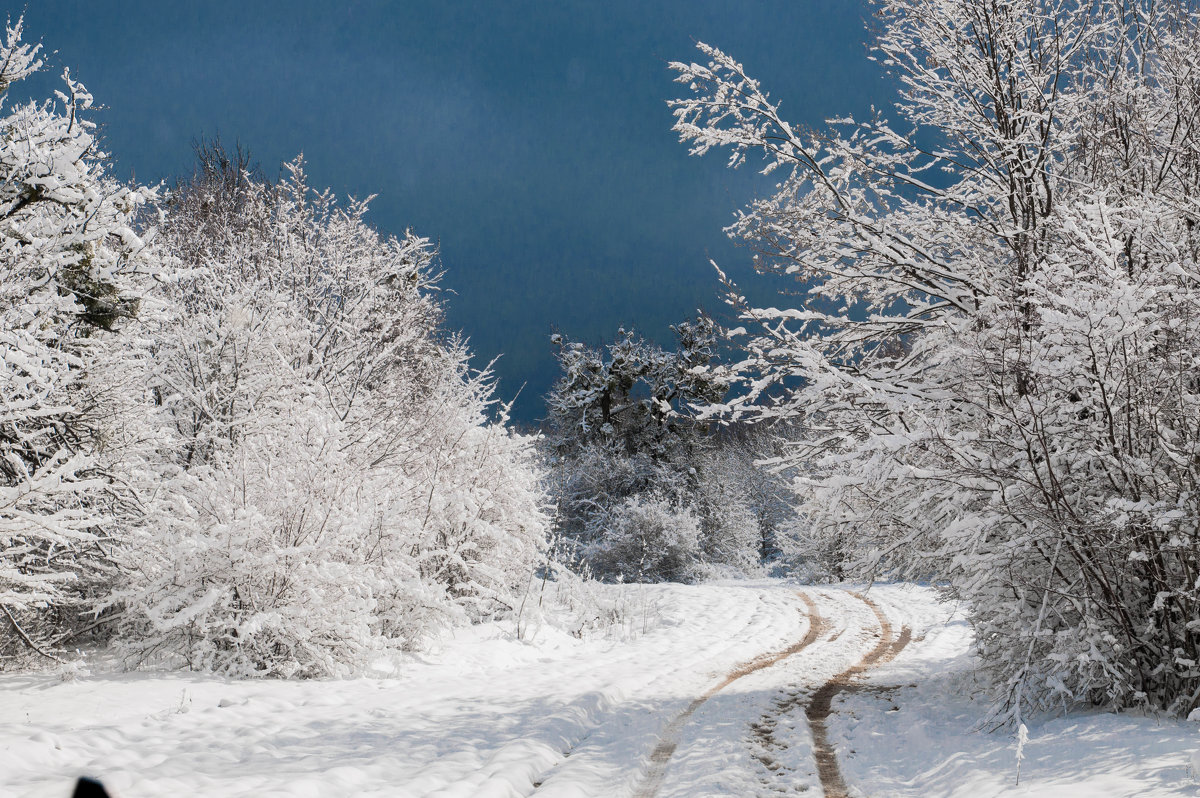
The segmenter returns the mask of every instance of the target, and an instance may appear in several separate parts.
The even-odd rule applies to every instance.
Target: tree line
[[[370,200],[343,202],[308,185],[300,159],[269,181],[240,153],[202,144],[194,175],[167,189],[120,185],[107,174],[86,113],[92,97],[67,73],[58,100],[11,107],[0,124],[0,604],[9,628],[0,655],[57,656],[66,643],[103,630],[133,663],[165,661],[233,673],[304,675],[352,672],[377,651],[414,644],[433,629],[510,612],[530,574],[569,566],[608,580],[685,580],[775,570],[807,578],[894,577],[931,582],[965,603],[999,722],[1079,703],[1187,714],[1200,705],[1200,268],[1200,140],[1200,16],[1185,0],[877,0],[874,56],[898,88],[893,111],[808,129],[788,122],[779,105],[730,54],[700,43],[701,63],[672,63],[685,95],[674,101],[675,130],[696,155],[727,147],[734,167],[759,154],[776,188],[740,212],[728,234],[750,245],[757,269],[795,278],[801,301],[757,308],[717,269],[737,326],[726,329],[704,316],[677,324],[674,350],[622,329],[603,347],[554,336],[560,370],[540,436],[514,432],[486,374],[470,370],[466,345],[444,326],[435,253],[426,238],[381,236],[363,220]],[[0,91],[41,66],[17,24],[6,31]]]

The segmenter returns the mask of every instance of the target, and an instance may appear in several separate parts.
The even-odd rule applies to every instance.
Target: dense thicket
[[[716,328],[710,319],[704,317],[676,326],[677,347],[670,352],[623,329],[606,348],[593,348],[555,336],[562,375],[547,400],[548,413],[546,442],[562,557],[573,558],[599,576],[610,579],[690,581],[722,567],[746,574],[779,555],[778,539],[792,520],[786,479],[758,466],[757,459],[769,445],[765,436],[717,435],[711,425],[695,420],[692,408],[722,400],[728,386],[709,369],[716,350]]]
[[[141,238],[133,232],[134,215],[153,192],[119,185],[106,174],[92,124],[83,117],[93,99],[66,71],[58,100],[7,106],[9,88],[41,67],[40,45],[23,44],[20,22],[8,25],[0,51],[0,268],[0,613],[0,658],[34,649],[48,655],[57,640],[83,627],[78,613],[112,581],[112,553],[124,533],[114,520],[112,475],[106,472],[100,452],[105,443],[104,424],[112,412],[113,396],[96,371],[121,345],[113,332],[138,308],[139,277],[152,267]]]
[[[154,347],[137,381],[145,387],[155,439],[150,461],[138,544],[122,554],[132,581],[120,594],[124,647],[139,658],[167,653],[209,669],[310,675],[361,667],[379,649],[413,644],[432,628],[508,610],[541,556],[546,529],[530,442],[487,420],[491,393],[488,375],[468,373],[466,349],[442,329],[442,311],[434,296],[433,252],[428,242],[413,235],[385,240],[363,222],[366,201],[340,206],[331,195],[308,188],[298,159],[275,184],[254,176],[243,161],[213,146],[201,148],[197,174],[173,192],[161,225],[160,252],[175,272],[160,295],[167,309],[145,327]]]
[[[433,250],[426,239],[381,237],[364,222],[367,201],[343,202],[307,186],[300,160],[287,165],[280,181],[267,181],[240,156],[211,143],[200,147],[197,171],[159,203],[156,236],[137,235],[134,213],[154,192],[119,186],[106,176],[83,112],[91,102],[81,86],[69,80],[59,102],[21,106],[2,119],[0,263],[0,606],[8,623],[2,646],[52,652],[64,636],[101,620],[133,663],[160,662],[239,674],[299,676],[338,674],[361,668],[383,650],[416,644],[432,629],[506,613],[544,555],[547,521],[532,441],[491,418],[495,410],[490,375],[469,371],[465,345],[444,330]],[[0,52],[0,89],[38,68],[37,48],[21,44],[18,23]]]
[[[1133,0],[878,0],[878,59],[898,80],[900,127],[883,118],[835,120],[821,133],[795,128],[736,60],[704,44],[706,64],[674,64],[692,95],[675,103],[676,129],[697,153],[730,146],[735,164],[757,148],[781,177],[775,194],[752,205],[730,230],[755,245],[759,267],[795,276],[807,286],[807,302],[796,308],[754,308],[732,295],[745,321],[739,393],[714,413],[797,420],[809,438],[791,456],[816,470],[804,484],[812,521],[843,541],[853,538],[869,566],[946,580],[952,593],[968,600],[978,647],[1005,715],[1077,701],[1116,706],[1145,704],[1183,715],[1200,703],[1200,379],[1200,206],[1200,142],[1195,124],[1200,107],[1200,19],[1191,4]]]

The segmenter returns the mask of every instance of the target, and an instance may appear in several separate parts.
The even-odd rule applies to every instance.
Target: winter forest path
[[[811,742],[809,757],[826,798],[847,798],[848,794],[826,726],[835,696],[850,687],[856,677],[896,656],[908,643],[912,634],[906,625],[897,637],[891,623],[878,604],[857,591],[810,591],[826,605],[827,618],[807,592],[795,593],[804,604],[809,626],[802,639],[782,651],[762,655],[738,666],[696,699],[665,727],[649,759],[646,773],[634,794],[635,798],[658,798],[665,782],[669,766],[689,721],[700,707],[737,680],[777,665],[805,651],[805,663],[788,663],[791,677],[799,680],[778,691],[768,710],[756,721],[748,724],[755,760],[768,771],[759,777],[759,785],[771,792],[792,792],[796,767],[783,767],[771,751],[787,750],[795,740],[795,729],[787,737],[780,732],[780,716],[796,710],[806,710]],[[830,674],[830,665],[845,661],[847,654],[857,651],[874,639],[875,645],[850,666]],[[872,617],[865,616],[855,602],[869,609]],[[694,772],[679,780],[694,781]],[[678,789],[669,794],[686,794]]]
[[[67,794],[74,776],[92,774],[121,795],[276,796],[384,796],[403,798],[695,798],[699,796],[761,796],[826,784],[826,795],[836,795],[836,771],[820,765],[833,751],[820,730],[822,700],[827,714],[837,690],[900,649],[906,635],[893,640],[892,629],[908,622],[909,611],[888,593],[872,595],[882,608],[838,587],[815,589],[769,581],[752,583],[599,586],[624,620],[576,638],[563,622],[533,621],[518,639],[510,622],[459,630],[425,655],[406,658],[391,677],[309,681],[229,680],[184,673],[85,673],[67,682],[53,675],[0,675],[0,798]],[[812,713],[812,729],[800,710]]]
[[[811,645],[826,628],[826,621],[817,611],[814,603],[803,592],[797,592],[808,609],[809,629],[801,640],[780,652],[760,656],[735,668],[721,681],[691,703],[686,710],[669,723],[662,733],[660,741],[651,754],[649,768],[634,798],[655,798],[663,782],[671,757],[677,748],[683,727],[700,706],[733,682],[756,671],[769,667]]]

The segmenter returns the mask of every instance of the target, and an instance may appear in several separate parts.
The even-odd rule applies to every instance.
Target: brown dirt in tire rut
[[[775,711],[752,726],[752,731],[765,748],[780,747],[780,742],[774,738],[775,718],[806,704],[819,780],[827,798],[849,798],[835,752],[828,738],[827,720],[831,713],[833,699],[841,692],[855,690],[853,680],[865,671],[889,661],[909,644],[912,632],[906,625],[897,636],[879,606],[859,593],[851,592],[872,610],[880,626],[878,643],[859,662],[819,686],[814,693],[798,692],[777,701]],[[797,593],[806,606],[811,625],[804,638],[785,650],[763,655],[738,666],[719,683],[697,698],[665,728],[651,756],[648,770],[634,794],[634,798],[654,798],[661,787],[669,762],[677,747],[682,728],[700,706],[731,683],[753,672],[769,667],[809,646],[830,627],[808,595]],[[756,757],[772,772],[780,767],[767,756]]]
[[[907,626],[902,628],[899,636],[893,637],[893,628],[878,606],[871,600],[857,593],[852,593],[871,608],[880,624],[879,641],[858,663],[829,680],[815,691],[810,699],[807,714],[813,740],[814,757],[816,761],[818,775],[826,798],[849,798],[847,787],[841,773],[836,754],[828,738],[827,721],[832,711],[832,699],[841,692],[853,689],[852,680],[869,669],[885,663],[895,657],[911,641],[911,631]]]
[[[797,592],[797,596],[804,602],[809,619],[809,629],[802,639],[786,649],[762,655],[738,666],[727,674],[725,678],[696,699],[664,729],[659,742],[651,754],[648,770],[634,794],[635,798],[654,798],[661,786],[670,760],[678,744],[680,732],[687,721],[700,706],[731,683],[753,672],[769,667],[809,646],[828,628],[827,622],[818,612],[815,604],[807,595]]]

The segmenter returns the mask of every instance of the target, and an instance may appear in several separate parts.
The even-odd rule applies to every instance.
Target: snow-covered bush
[[[759,266],[801,279],[809,295],[801,308],[754,308],[730,294],[744,320],[738,396],[710,412],[761,420],[788,418],[806,431],[790,458],[811,471],[802,482],[806,516],[842,550],[849,542],[867,567],[944,580],[970,606],[978,645],[1005,717],[1075,701],[1117,706],[1145,704],[1183,715],[1200,702],[1200,512],[1195,486],[1200,478],[1200,380],[1200,238],[1197,234],[1200,148],[1192,123],[1200,109],[1200,18],[1191,3],[949,0],[876,0],[881,29],[876,58],[900,81],[899,126],[884,118],[835,120],[821,133],[794,128],[741,65],[716,48],[700,45],[708,63],[673,65],[693,95],[676,102],[676,129],[696,154],[728,145],[735,165],[757,148],[780,179],[775,195],[752,204],[729,231],[754,243]]]
[[[0,614],[0,660],[24,648],[51,655],[56,641],[86,625],[79,617],[89,598],[103,594],[112,578],[111,550],[122,531],[113,524],[115,488],[101,452],[109,438],[113,398],[111,388],[94,378],[97,369],[123,357],[128,342],[113,332],[138,310],[138,273],[145,268],[143,241],[132,231],[135,213],[153,192],[117,184],[105,171],[105,156],[98,148],[94,123],[85,118],[93,98],[66,71],[56,100],[4,107],[11,85],[41,68],[40,46],[21,43],[22,24],[8,24],[0,50],[0,260]]]
[[[339,205],[331,195],[308,188],[299,160],[288,165],[284,180],[271,184],[247,169],[246,158],[206,144],[195,176],[171,193],[160,244],[175,274],[162,291],[167,307],[147,334],[154,343],[141,380],[150,444],[127,470],[141,475],[142,516],[134,521],[138,537],[119,557],[129,580],[122,594],[121,645],[133,661],[183,662],[191,667],[245,675],[310,676],[348,673],[361,668],[385,649],[417,645],[433,630],[507,611],[543,554],[546,524],[531,441],[488,417],[493,403],[490,375],[469,373],[466,348],[443,331],[430,243],[415,236],[382,238],[364,222],[365,201]]]
[[[609,578],[625,578],[631,581],[664,581],[689,582],[696,576],[701,556],[701,522],[688,506],[680,507],[665,497],[644,494],[629,497],[607,514],[595,518],[594,522],[604,527],[589,537],[594,541],[586,550],[587,558],[599,576]]]

